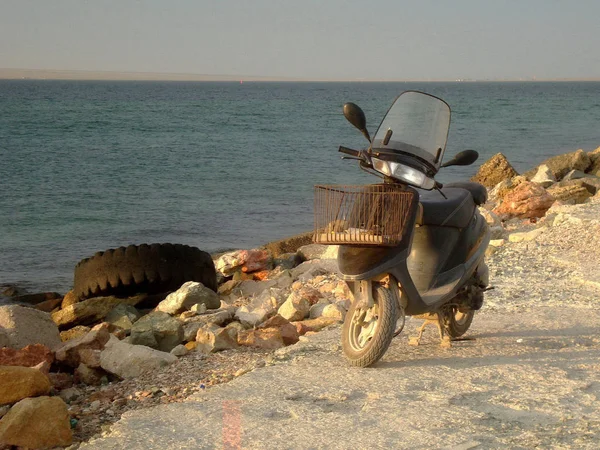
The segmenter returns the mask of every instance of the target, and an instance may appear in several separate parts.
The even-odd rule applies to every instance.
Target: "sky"
[[[362,79],[515,79],[600,78],[600,0],[273,0],[139,0],[0,0],[0,68],[27,69],[177,73],[357,80]]]

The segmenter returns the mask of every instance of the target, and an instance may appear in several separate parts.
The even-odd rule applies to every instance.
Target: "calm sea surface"
[[[69,291],[76,262],[98,251],[134,243],[172,242],[193,245],[205,250],[252,247],[312,228],[312,185],[319,183],[364,183],[378,180],[361,172],[353,162],[340,160],[336,147],[341,144],[357,148],[367,142],[342,118],[341,105],[348,100],[360,104],[365,111],[372,133],[396,95],[411,88],[443,97],[454,110],[446,158],[468,147],[480,152],[480,163],[497,152],[503,152],[520,172],[550,156],[579,148],[590,150],[600,146],[600,83],[240,83],[32,81],[0,81],[0,283],[16,283],[32,291]],[[437,177],[442,182],[473,175],[477,168],[448,168]]]

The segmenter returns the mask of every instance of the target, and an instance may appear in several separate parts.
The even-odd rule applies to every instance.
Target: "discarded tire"
[[[139,293],[156,294],[176,290],[186,281],[196,281],[217,292],[217,282],[214,264],[209,254],[197,248],[179,244],[150,244],[134,245],[98,252],[92,257],[81,260],[74,269],[74,294],[80,299],[101,296],[129,296]]]

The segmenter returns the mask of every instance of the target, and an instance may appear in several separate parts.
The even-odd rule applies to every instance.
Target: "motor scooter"
[[[451,346],[450,341],[459,338],[469,329],[476,311],[482,307],[484,292],[488,288],[489,278],[484,255],[490,240],[490,230],[477,207],[487,201],[487,191],[481,184],[470,182],[459,182],[443,185],[435,180],[435,176],[442,167],[472,164],[479,156],[473,149],[460,152],[452,160],[442,164],[449,129],[451,112],[448,104],[440,98],[418,91],[405,91],[395,99],[372,139],[367,129],[365,113],[355,103],[346,103],[343,108],[344,115],[349,122],[362,132],[371,145],[365,150],[354,150],[340,145],[339,151],[345,154],[344,159],[356,159],[363,170],[383,178],[383,183],[355,186],[315,185],[315,242],[330,245],[339,245],[338,266],[354,297],[342,327],[342,349],[347,360],[352,366],[366,367],[376,363],[386,352],[393,338],[401,333],[407,315],[425,319],[418,335],[409,340],[409,344],[418,345],[426,325],[436,324],[443,346]]]

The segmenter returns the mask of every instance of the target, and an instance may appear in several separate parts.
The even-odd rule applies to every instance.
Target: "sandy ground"
[[[185,449],[221,448],[270,449],[355,448],[468,449],[513,448],[600,449],[600,318],[600,273],[597,253],[600,246],[600,197],[596,203],[554,211],[553,215],[569,212],[558,220],[533,241],[507,244],[489,258],[491,277],[496,289],[487,293],[486,302],[464,340],[454,342],[451,349],[440,348],[435,328],[428,328],[420,347],[408,347],[408,338],[422,321],[410,319],[404,333],[395,340],[383,360],[370,369],[349,368],[341,356],[339,328],[325,331],[269,356],[266,365],[224,384],[209,388],[181,402],[128,412],[105,434],[79,447],[87,449]]]

